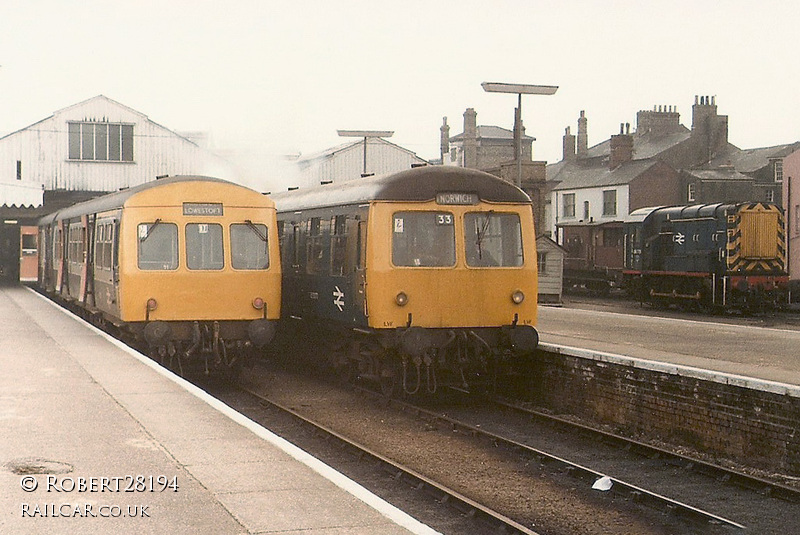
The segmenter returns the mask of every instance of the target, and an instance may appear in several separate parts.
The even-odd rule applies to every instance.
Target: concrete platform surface
[[[0,287],[0,495],[0,534],[124,533],[151,534],[260,534],[347,535],[427,533],[436,532],[302,451],[140,355],[23,287]]]
[[[719,374],[722,381],[729,377],[751,379],[749,386],[755,388],[772,388],[771,382],[800,388],[800,331],[723,323],[617,313],[613,312],[544,306],[539,308],[538,328],[542,342],[546,345],[564,346],[680,367],[684,369],[690,368]]]

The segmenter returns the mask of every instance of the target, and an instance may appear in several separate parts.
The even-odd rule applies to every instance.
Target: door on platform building
[[[20,237],[19,278],[20,282],[33,282],[37,280],[38,274],[38,228],[34,226],[22,226],[20,229]]]
[[[19,281],[20,269],[20,228],[16,221],[11,222],[7,220],[0,222],[0,283],[5,284],[15,284]]]

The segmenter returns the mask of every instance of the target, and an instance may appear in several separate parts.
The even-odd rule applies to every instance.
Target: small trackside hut
[[[491,384],[537,347],[537,268],[532,203],[525,193],[511,184],[484,172],[454,167],[420,167],[398,173],[272,195],[277,207],[283,267],[284,295],[282,328],[293,332],[293,340],[306,339],[341,376],[376,381],[387,395],[410,395],[435,392],[444,384],[467,389]]]
[[[225,373],[236,371],[251,355],[252,349],[266,346],[272,340],[280,314],[281,278],[274,203],[266,196],[242,186],[215,178],[179,176],[159,179],[66,208],[39,220],[39,288],[69,304],[94,323],[146,344],[153,357],[183,372],[183,364],[195,364],[208,374],[218,369]]]

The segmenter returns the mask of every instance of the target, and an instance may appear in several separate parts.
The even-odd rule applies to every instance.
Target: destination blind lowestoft
[[[223,216],[223,207],[222,203],[183,203],[183,216]]]

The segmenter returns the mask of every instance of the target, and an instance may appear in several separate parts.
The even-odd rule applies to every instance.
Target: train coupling
[[[539,336],[537,330],[533,327],[529,325],[522,325],[516,324],[504,328],[511,347],[514,352],[522,354],[532,353],[537,349],[539,341]]]
[[[277,330],[276,322],[271,320],[263,319],[258,319],[250,322],[248,326],[248,336],[253,345],[257,348],[263,348],[273,340]]]
[[[147,343],[152,347],[157,347],[165,345],[172,340],[173,336],[172,329],[168,323],[161,321],[151,321],[145,325],[143,334]]]

